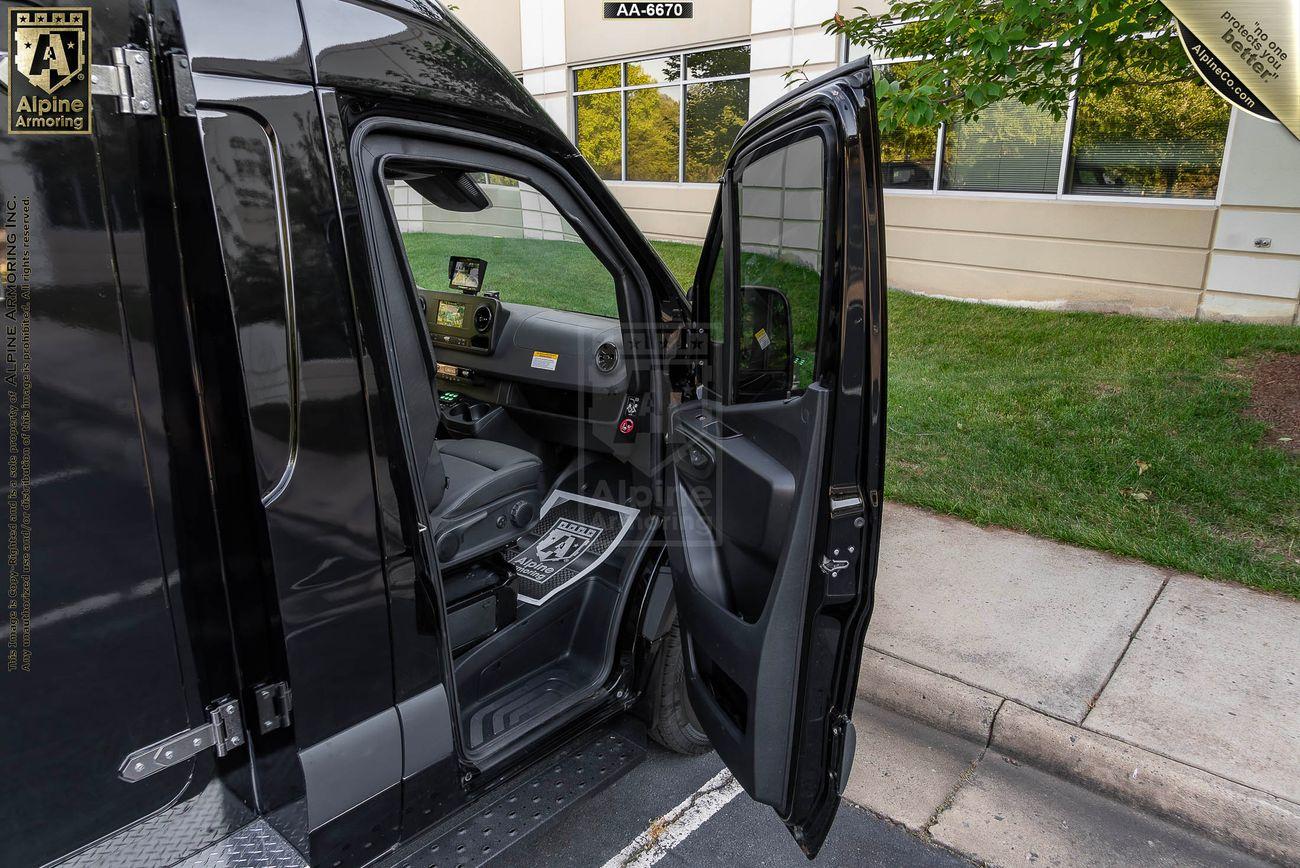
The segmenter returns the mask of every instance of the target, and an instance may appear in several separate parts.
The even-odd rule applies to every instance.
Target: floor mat
[[[520,601],[540,605],[593,571],[616,549],[639,513],[638,509],[563,491],[555,491],[543,505],[540,520],[528,533],[518,539],[507,552],[507,558],[519,577],[518,594]]]

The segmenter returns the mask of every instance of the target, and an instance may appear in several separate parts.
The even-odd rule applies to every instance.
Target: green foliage
[[[888,132],[907,125],[922,127],[977,117],[983,108],[1007,98],[1041,108],[1059,120],[1067,108],[1071,91],[1077,89],[1084,98],[1103,97],[1126,85],[1193,81],[1194,75],[1179,43],[1170,14],[1158,0],[892,0],[885,14],[874,15],[859,7],[860,14],[850,18],[838,15],[824,23],[828,32],[844,34],[852,43],[871,46],[876,58],[917,58],[904,79],[879,76],[876,85],[881,127]],[[1076,50],[1087,60],[1082,69],[1074,68]]]
[[[582,243],[567,241],[421,232],[404,233],[402,237],[412,273],[418,286],[428,289],[447,289],[447,259],[453,255],[481,258],[489,262],[483,288],[499,291],[503,300],[606,316],[618,316],[617,301],[612,277],[590,250]]]

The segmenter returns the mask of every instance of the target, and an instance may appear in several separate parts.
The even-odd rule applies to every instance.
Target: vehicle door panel
[[[710,324],[696,399],[676,407],[671,420],[670,550],[678,611],[686,648],[686,682],[692,708],[720,755],[752,797],[773,807],[808,855],[815,855],[827,833],[853,756],[852,706],[874,583],[883,451],[884,383],[884,247],[871,69],[863,60],[803,86],[746,124],[730,157],[693,290],[696,322]],[[766,306],[749,307],[748,295],[767,298]]]

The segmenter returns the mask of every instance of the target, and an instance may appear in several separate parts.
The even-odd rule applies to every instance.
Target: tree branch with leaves
[[[824,23],[828,33],[844,35],[851,43],[869,46],[876,59],[911,59],[905,75],[876,76],[879,118],[883,131],[973,119],[987,106],[1008,98],[1043,109],[1058,119],[1066,112],[1073,91],[1082,99],[1107,97],[1118,88],[1194,81],[1195,75],[1180,46],[1172,16],[1157,0],[892,0],[885,13],[876,15],[859,6],[859,16],[838,15]],[[1076,53],[1084,59],[1076,66]]]

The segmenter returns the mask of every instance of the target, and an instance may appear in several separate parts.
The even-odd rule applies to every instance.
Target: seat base
[[[462,440],[439,440],[436,444],[448,480],[442,500],[429,517],[440,565],[444,570],[467,562],[504,546],[526,530],[536,519],[542,495],[542,462],[537,456],[506,444],[488,440],[466,439]]]

